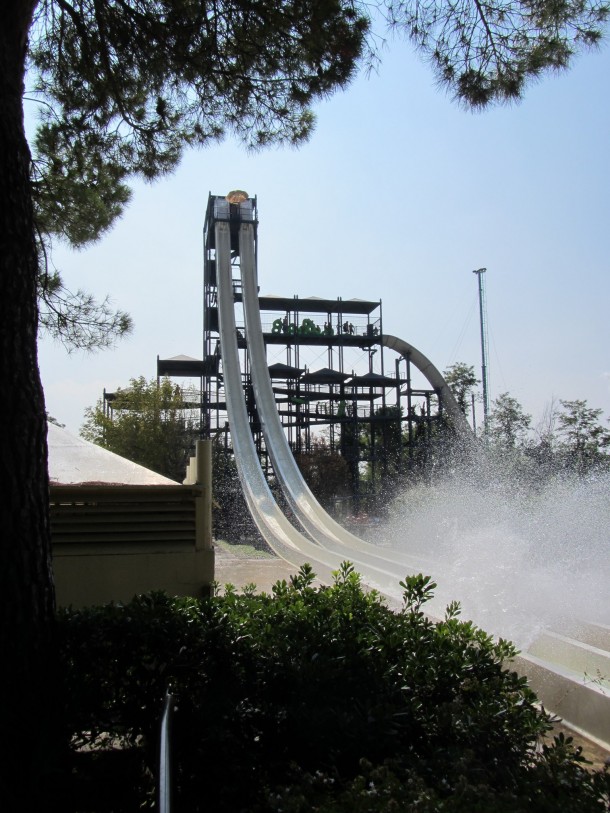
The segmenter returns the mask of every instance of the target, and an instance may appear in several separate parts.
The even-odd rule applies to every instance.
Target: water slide
[[[464,414],[460,408],[450,388],[439,371],[426,356],[406,341],[391,335],[383,334],[380,339],[384,346],[395,351],[405,358],[409,357],[411,363],[423,374],[434,389],[439,393],[442,405],[449,416],[456,432],[466,442],[474,442],[474,436],[471,428]]]
[[[406,572],[419,571],[427,565],[423,560],[417,560],[401,552],[384,549],[366,542],[345,529],[332,518],[319,503],[307,485],[297,465],[285,435],[277,409],[268,369],[258,301],[258,291],[254,245],[254,226],[242,222],[239,233],[239,244],[244,312],[248,351],[255,399],[267,449],[278,481],[295,517],[305,532],[321,546],[342,556],[349,556],[351,561],[356,555],[360,562],[379,567],[387,567],[387,563],[392,563],[396,581]]]
[[[321,546],[296,529],[284,515],[272,495],[259,462],[251,431],[243,393],[233,297],[230,226],[228,222],[216,222],[215,227],[220,342],[222,349],[223,370],[226,402],[234,454],[243,491],[249,510],[262,535],[273,550],[281,557],[297,568],[306,563],[310,563],[320,578],[330,582],[333,573],[347,557],[352,561],[367,584],[390,596],[397,596],[398,579],[395,571],[389,564],[377,559],[370,560],[357,554],[349,555],[344,549],[339,553]]]
[[[386,550],[380,550],[349,533],[326,515],[298,474],[279,419],[269,378],[259,312],[252,226],[242,225],[240,235],[240,254],[248,344],[255,395],[268,449],[277,475],[303,532],[292,526],[274,500],[262,471],[251,433],[243,393],[234,309],[230,245],[230,227],[228,221],[215,224],[220,328],[226,401],[236,461],[244,494],[250,511],[261,533],[275,552],[296,568],[309,562],[322,580],[329,581],[332,573],[346,558],[353,562],[366,584],[377,589],[394,601],[398,598],[399,565],[410,567],[410,563]],[[610,687],[605,686],[610,669],[610,629],[582,624],[578,629],[565,635],[544,632],[513,665],[527,677],[546,708],[560,714],[566,721],[607,747],[610,743]],[[406,342],[395,337],[384,335],[381,340],[384,345],[408,357],[441,395],[446,409],[464,438],[472,438],[470,430],[441,375],[426,357]],[[592,682],[587,676],[593,655],[605,679]]]

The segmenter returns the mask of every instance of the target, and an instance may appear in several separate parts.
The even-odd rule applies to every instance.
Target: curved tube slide
[[[472,431],[451,390],[440,372],[424,354],[405,341],[394,336],[383,334],[381,340],[383,345],[405,357],[409,356],[410,360],[425,377],[431,385],[440,395],[444,406],[452,421],[456,431],[464,438],[473,439]]]

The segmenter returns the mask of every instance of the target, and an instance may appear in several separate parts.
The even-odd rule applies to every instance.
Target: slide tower
[[[265,364],[266,390],[273,393],[275,420],[279,417],[290,452],[301,461],[313,452],[322,431],[331,452],[342,456],[347,486],[336,498],[335,512],[347,519],[371,512],[387,479],[397,480],[425,467],[429,454],[438,448],[446,416],[460,433],[470,435],[470,429],[438,369],[412,345],[383,331],[382,302],[357,299],[260,295],[257,276],[257,200],[242,194],[240,199],[209,195],[204,232],[204,295],[203,424],[205,436],[223,435],[228,452],[232,448],[221,335],[218,269],[221,261],[215,226],[225,222],[229,235],[230,288],[235,317],[235,339],[240,360],[241,387],[251,432],[265,475],[272,476],[274,447],[268,444],[262,423],[253,372],[252,349],[255,345],[274,360]],[[240,238],[240,229],[247,224],[248,239]],[[249,297],[245,296],[248,281],[251,288]]]

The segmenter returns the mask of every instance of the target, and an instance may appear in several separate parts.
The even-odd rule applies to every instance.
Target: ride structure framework
[[[424,460],[437,428],[448,413],[459,432],[469,428],[442,376],[420,352],[404,341],[384,333],[381,301],[356,299],[261,295],[257,280],[255,294],[259,316],[257,329],[266,348],[266,365],[277,412],[293,455],[309,455],[322,430],[332,452],[340,453],[349,467],[350,493],[342,513],[357,512],[362,499],[374,495],[385,474],[400,475]],[[217,223],[228,224],[232,298],[235,316],[235,339],[240,358],[241,388],[256,449],[267,476],[271,473],[270,456],[254,390],[250,346],[253,340],[252,329],[247,326],[239,232],[242,223],[251,226],[254,274],[257,279],[258,232],[258,200],[242,194],[237,198],[209,195],[204,228],[204,327],[202,431],[204,437],[223,435],[227,452],[232,448],[230,423],[228,416],[219,310]]]

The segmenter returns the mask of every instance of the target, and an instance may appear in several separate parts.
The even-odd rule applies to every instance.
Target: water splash
[[[438,483],[413,487],[394,503],[390,518],[380,536],[424,561],[424,569],[439,583],[431,610],[441,615],[448,601],[455,599],[462,604],[462,614],[493,634],[510,639],[525,649],[542,628],[552,628],[561,632],[563,626],[579,619],[610,625],[610,475],[606,473],[583,478],[565,475],[535,483],[518,481],[479,461],[475,468],[458,467]]]

